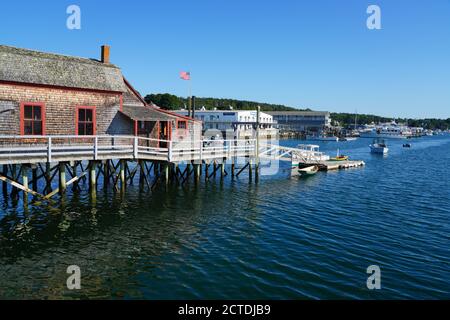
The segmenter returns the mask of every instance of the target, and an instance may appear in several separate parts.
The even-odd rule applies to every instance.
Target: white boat
[[[306,140],[313,141],[332,141],[336,142],[339,141],[339,138],[335,136],[308,136],[307,135]]]
[[[294,155],[299,159],[304,161],[313,162],[326,161],[330,160],[330,156],[327,155],[319,151],[319,147],[318,145],[306,144],[301,144],[297,146],[297,150],[298,149]]]
[[[384,140],[379,138],[376,138],[370,146],[370,148],[372,153],[381,154],[387,154],[389,150]]]
[[[394,122],[392,123],[378,126],[365,129],[360,131],[360,138],[372,138],[393,139],[405,139],[413,136],[412,130],[406,126],[402,125],[398,125]]]
[[[340,143],[341,142],[351,141],[355,141],[359,138],[355,137],[342,137],[344,138],[339,138]]]
[[[315,174],[319,171],[319,167],[315,165],[306,167],[303,168],[299,168],[298,171],[301,176],[310,176]]]

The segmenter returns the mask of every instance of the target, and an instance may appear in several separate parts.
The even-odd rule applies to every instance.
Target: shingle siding
[[[76,106],[95,106],[97,125],[96,131],[98,135],[114,132],[117,134],[131,134],[133,127],[131,121],[127,121],[117,116],[120,106],[120,94],[114,94],[90,92],[34,87],[0,84],[0,105],[2,112],[0,112],[0,132],[3,134],[19,134],[20,122],[19,116],[21,102],[33,102],[45,104],[46,123],[46,135],[75,135],[75,118]]]

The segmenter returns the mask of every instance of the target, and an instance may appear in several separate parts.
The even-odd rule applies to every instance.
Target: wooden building
[[[178,142],[185,142],[201,139],[201,122],[160,109],[156,106],[147,104],[141,96],[123,76],[120,68],[110,63],[108,46],[102,47],[100,60],[82,58],[39,52],[0,45],[0,135],[34,136],[69,135],[89,136],[100,135],[131,135]],[[156,142],[161,145],[166,142]]]

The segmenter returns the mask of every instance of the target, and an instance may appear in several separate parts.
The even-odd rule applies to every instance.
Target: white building
[[[251,137],[255,135],[257,111],[249,110],[196,110],[194,117],[203,122],[203,130],[207,132],[217,131],[223,134],[227,133],[234,132],[234,137],[238,138]],[[264,137],[273,138],[277,136],[278,131],[276,127],[276,121],[274,121],[272,116],[264,112],[260,112],[260,117],[259,121],[260,125],[260,136]],[[188,110],[179,110],[175,112],[181,115],[188,115]]]

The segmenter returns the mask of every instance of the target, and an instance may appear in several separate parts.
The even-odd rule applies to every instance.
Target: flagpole
[[[192,108],[192,86],[191,81],[192,78],[189,70],[189,81],[188,79],[189,85],[189,95],[188,99],[189,99],[188,104],[189,108],[188,110],[188,114],[189,118],[191,116]]]

